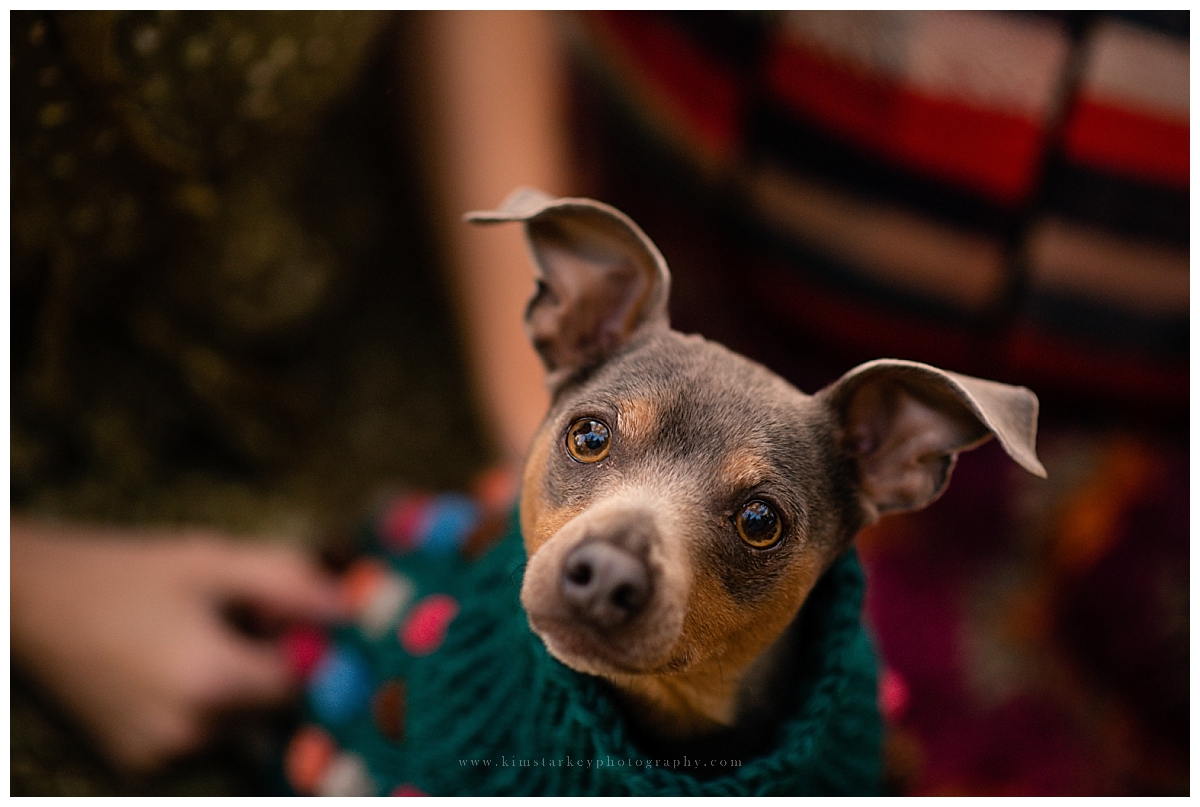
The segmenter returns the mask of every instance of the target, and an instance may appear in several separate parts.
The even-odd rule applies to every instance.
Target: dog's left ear
[[[494,211],[467,213],[466,220],[480,224],[522,221],[537,269],[537,289],[526,310],[526,329],[546,368],[548,385],[554,390],[574,372],[596,364],[642,329],[666,325],[669,276],[665,261],[651,240],[623,213],[603,203],[581,198],[554,198],[534,189],[522,188],[515,191]]]
[[[974,448],[994,435],[1007,453],[1023,468],[1041,477],[1047,476],[1035,453],[1038,401],[1031,390],[944,371],[928,365],[900,360],[879,360],[860,365],[817,395],[832,408],[842,427],[843,449],[857,464],[863,501],[870,522],[883,513],[917,509],[934,501],[945,488],[959,452]]]

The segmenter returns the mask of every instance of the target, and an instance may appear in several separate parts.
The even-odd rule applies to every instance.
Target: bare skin
[[[277,642],[255,641],[238,632],[222,615],[234,603],[270,619],[330,621],[342,613],[337,588],[298,550],[283,546],[247,545],[210,533],[152,533],[137,535],[13,520],[11,542],[11,644],[13,659],[73,715],[107,757],[120,767],[136,771],[153,769],[174,757],[197,749],[206,739],[216,718],[230,709],[277,705],[295,693],[296,680]]]
[[[570,190],[563,55],[551,16],[543,11],[442,11],[421,15],[419,29],[421,44],[412,69],[420,104],[417,125],[432,195],[429,200],[435,232],[448,259],[449,283],[461,327],[478,409],[501,457],[515,468],[521,464],[549,402],[538,358],[526,339],[522,318],[532,288],[525,240],[515,228],[470,229],[461,222],[465,211],[488,208],[519,184],[564,193]]]

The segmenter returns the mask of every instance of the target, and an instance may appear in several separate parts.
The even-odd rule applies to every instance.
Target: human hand
[[[282,703],[294,690],[295,676],[277,641],[253,639],[236,629],[227,618],[230,608],[243,608],[253,617],[274,621],[330,621],[340,617],[342,608],[337,588],[298,549],[283,546],[239,543],[208,533],[162,534],[134,537],[117,533],[57,527],[13,520],[11,547],[11,646],[13,658],[75,717],[113,763],[130,770],[148,770],[201,746],[219,716],[230,710]]]

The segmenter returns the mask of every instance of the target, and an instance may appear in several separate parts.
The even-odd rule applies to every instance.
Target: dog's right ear
[[[668,326],[669,273],[662,255],[648,237],[624,214],[608,205],[582,198],[554,198],[537,190],[522,188],[511,194],[497,210],[467,213],[466,220],[479,224],[522,221],[537,269],[537,287],[526,311],[526,329],[547,370],[547,384],[554,390],[577,371],[599,363],[633,335],[647,328]]]

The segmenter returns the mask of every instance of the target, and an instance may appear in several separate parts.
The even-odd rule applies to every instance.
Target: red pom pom
[[[396,499],[385,511],[379,522],[379,533],[383,543],[394,552],[407,552],[416,548],[418,540],[427,520],[427,511],[432,498],[429,494],[407,494]]]
[[[326,652],[328,641],[323,631],[313,625],[300,625],[289,630],[282,638],[282,648],[289,665],[300,677],[307,678]]]
[[[884,669],[880,676],[878,697],[880,709],[884,717],[889,721],[894,722],[902,716],[909,702],[909,689],[903,678],[897,673],[890,669]]]
[[[399,639],[402,646],[410,655],[417,656],[429,655],[438,649],[444,641],[448,627],[459,611],[459,606],[455,598],[442,594],[433,594],[425,598],[414,607],[408,619],[402,626],[399,632]]]

